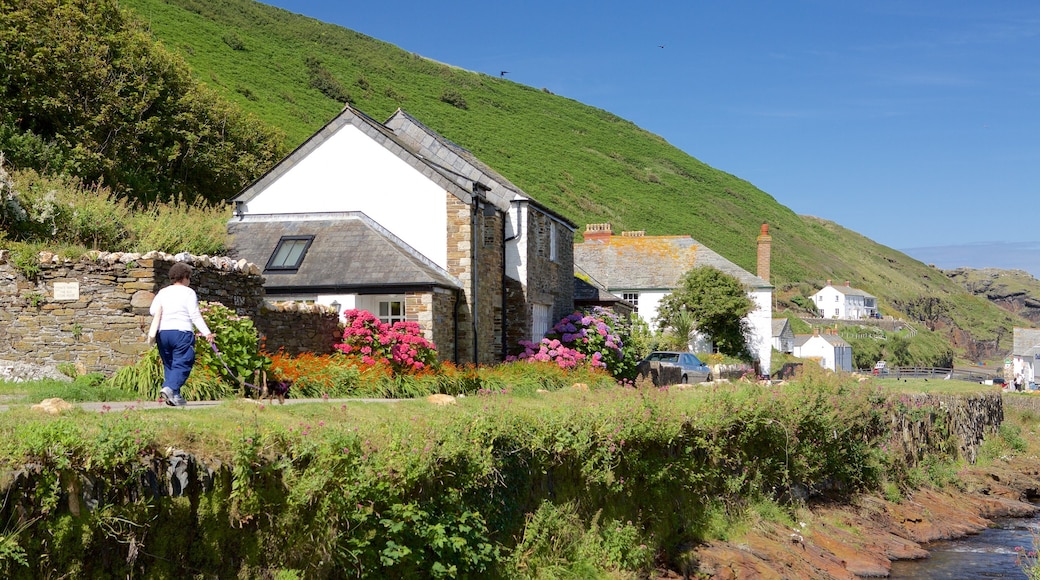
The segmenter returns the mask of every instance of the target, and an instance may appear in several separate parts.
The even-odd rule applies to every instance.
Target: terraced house
[[[692,268],[704,266],[713,267],[734,277],[744,285],[755,307],[746,317],[751,333],[748,346],[762,373],[770,372],[773,343],[772,316],[772,286],[769,282],[772,239],[764,223],[758,236],[757,275],[747,271],[693,239],[690,235],[648,236],[642,231],[624,232],[615,236],[610,224],[587,224],[583,242],[575,246],[575,274],[586,277],[596,285],[627,300],[641,318],[654,327],[660,301],[678,287],[682,276]],[[713,346],[707,337],[696,337],[691,347],[696,351],[711,350]]]
[[[228,223],[233,255],[264,266],[265,290],[270,299],[310,302],[346,309],[366,309],[387,322],[416,321],[437,347],[440,359],[464,363],[490,363],[502,360],[521,339],[538,339],[573,308],[573,223],[543,206],[463,148],[442,137],[400,109],[384,124],[346,105],[342,112],[234,199],[234,216]]]

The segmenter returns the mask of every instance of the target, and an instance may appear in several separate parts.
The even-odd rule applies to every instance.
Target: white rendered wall
[[[751,331],[749,349],[753,357],[760,361],[760,369],[763,374],[769,373],[771,368],[772,340],[772,290],[763,289],[749,292],[748,296],[755,306],[748,316],[748,321]],[[638,314],[652,329],[657,330],[656,322],[660,301],[671,292],[639,292]],[[620,295],[625,291],[614,289],[613,293]]]
[[[527,276],[527,263],[528,259],[526,251],[528,242],[528,230],[526,226],[528,218],[527,204],[512,203],[507,214],[506,231],[505,235],[507,240],[515,236],[515,238],[506,242],[505,257],[505,269],[507,277],[523,282],[526,286]]]
[[[834,370],[834,348],[825,340],[815,335],[807,341],[800,347],[796,347],[794,355],[800,358],[813,359],[819,360],[822,368]]]
[[[445,190],[352,125],[346,125],[339,130],[250,201],[241,210],[247,214],[280,214],[355,211],[362,212],[447,271],[447,215]]]
[[[749,297],[754,304],[754,308],[747,316],[751,332],[749,349],[754,357],[760,362],[760,374],[769,374],[771,370],[772,338],[772,291],[768,289],[760,289],[749,292]]]

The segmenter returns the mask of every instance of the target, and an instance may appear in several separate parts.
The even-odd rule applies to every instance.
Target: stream
[[[932,555],[928,559],[893,562],[890,578],[899,580],[918,579],[975,579],[998,578],[1027,579],[1026,575],[1017,562],[1016,546],[1033,550],[1033,533],[1040,529],[1040,516],[1026,518],[999,518],[995,520],[996,526],[974,535],[955,540],[933,542],[923,546]]]

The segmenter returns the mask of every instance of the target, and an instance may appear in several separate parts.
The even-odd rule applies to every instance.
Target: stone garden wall
[[[40,253],[36,264],[16,266],[8,250],[0,250],[0,359],[41,366],[74,365],[79,372],[113,372],[124,366],[136,363],[147,348],[144,339],[150,319],[148,310],[156,292],[169,283],[167,272],[175,261],[185,261],[193,266],[192,286],[202,301],[218,302],[242,315],[250,317],[265,340],[265,350],[276,353],[280,347],[293,355],[307,350],[326,354],[339,338],[336,315],[321,309],[278,308],[265,305],[262,275],[256,265],[227,258],[153,252],[144,254],[91,252],[77,259],[67,259],[48,252]]]

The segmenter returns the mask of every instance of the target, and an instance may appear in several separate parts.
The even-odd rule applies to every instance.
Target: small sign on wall
[[[73,281],[71,282],[54,282],[54,300],[59,301],[75,301],[79,300],[79,281]]]

